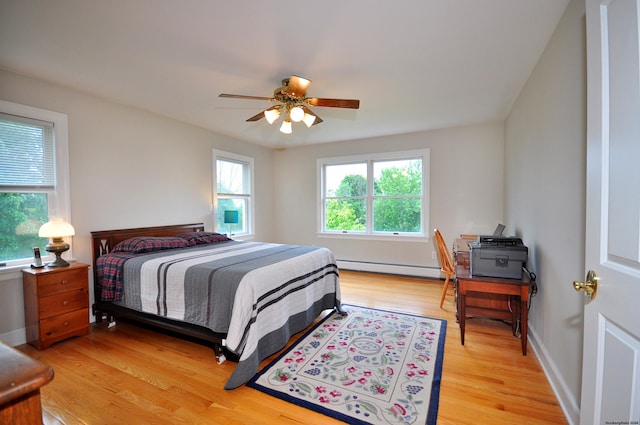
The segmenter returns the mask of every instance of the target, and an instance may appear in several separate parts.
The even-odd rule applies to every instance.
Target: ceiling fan
[[[323,120],[308,107],[311,106],[359,109],[359,100],[351,99],[340,99],[307,97],[306,92],[312,81],[298,76],[293,75],[288,78],[282,80],[282,86],[274,90],[273,97],[252,96],[222,93],[218,97],[257,100],[266,100],[277,104],[270,107],[256,115],[251,117],[246,120],[248,122],[257,121],[264,117],[271,124],[277,120],[281,115],[285,115],[283,121],[280,131],[287,134],[292,133],[292,122],[303,122],[309,127],[321,123]]]

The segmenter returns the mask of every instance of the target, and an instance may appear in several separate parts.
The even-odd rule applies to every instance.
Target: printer
[[[473,276],[496,277],[501,278],[522,279],[523,271],[522,267],[526,265],[528,254],[528,248],[524,246],[521,238],[489,235],[491,236],[485,236],[480,235],[475,242],[469,242],[470,252],[470,271]]]

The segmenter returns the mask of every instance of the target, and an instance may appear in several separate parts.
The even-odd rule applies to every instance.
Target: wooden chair
[[[441,272],[446,276],[442,292],[440,304],[440,308],[442,308],[447,293],[450,280],[455,276],[455,266],[451,254],[448,249],[445,241],[438,229],[434,229],[434,234],[438,248],[440,265],[441,265]]]

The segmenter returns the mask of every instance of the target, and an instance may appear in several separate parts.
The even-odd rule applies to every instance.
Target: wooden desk
[[[472,276],[469,269],[462,265],[457,265],[456,270],[457,305],[461,336],[461,342],[464,346],[465,326],[466,318],[470,316],[479,316],[507,320],[511,322],[513,333],[516,334],[518,322],[521,324],[521,336],[522,354],[526,355],[527,350],[528,314],[528,303],[531,283],[526,273],[522,279],[510,279]],[[484,305],[480,303],[468,305],[468,298],[472,299],[476,297],[483,299],[482,295],[490,294],[503,298],[498,298],[492,302]],[[511,304],[511,311],[507,308]]]
[[[52,380],[54,373],[51,367],[27,356],[21,352],[5,344],[0,341],[0,424],[25,425],[42,424],[42,414],[40,396],[40,388]]]

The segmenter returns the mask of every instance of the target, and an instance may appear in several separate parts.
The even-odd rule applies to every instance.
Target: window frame
[[[430,148],[413,150],[364,154],[345,156],[321,158],[317,159],[317,197],[318,201],[317,210],[317,233],[318,237],[353,239],[410,241],[414,242],[418,239],[428,240],[429,236],[430,174]],[[377,162],[418,159],[422,159],[421,232],[385,232],[373,230],[373,201],[380,196],[374,195],[373,184],[373,164]],[[326,204],[325,189],[325,167],[333,165],[354,164],[367,163],[367,193],[366,197],[367,213],[367,222],[366,229],[362,231],[329,230],[325,229],[325,208]]]
[[[11,102],[0,100],[0,112],[9,115],[53,123],[55,177],[54,190],[39,189],[27,190],[23,188],[12,190],[0,189],[4,192],[23,193],[48,193],[48,218],[58,217],[72,224],[70,202],[69,163],[68,134],[68,118],[65,114]],[[5,275],[32,263],[32,258],[5,261],[5,266],[0,267],[0,275]],[[66,242],[70,244],[70,249],[64,255],[74,260],[73,249],[73,238],[66,238]],[[45,252],[41,252],[43,262],[54,260],[54,256]],[[0,280],[4,280],[4,276],[0,276]]]
[[[219,229],[217,221],[219,199],[232,198],[245,198],[247,211],[245,215],[246,224],[245,232],[232,234],[234,239],[251,239],[255,236],[254,225],[255,221],[254,200],[254,159],[251,157],[216,149],[212,150],[212,171],[213,217],[214,231],[221,233],[228,233],[228,229]],[[218,160],[226,160],[230,162],[242,163],[248,165],[249,181],[249,193],[243,194],[232,194],[218,193],[217,186],[217,164]]]

